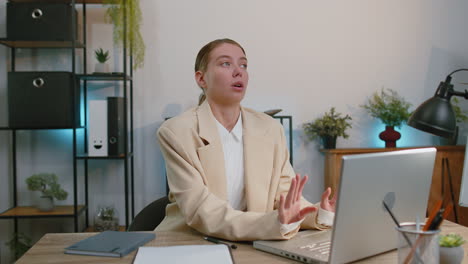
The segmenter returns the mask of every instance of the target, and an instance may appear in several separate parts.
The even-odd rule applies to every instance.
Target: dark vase
[[[336,144],[337,136],[322,136],[321,138],[324,149],[334,149],[336,148]]]
[[[388,148],[396,148],[396,141],[401,138],[401,134],[397,131],[395,131],[393,126],[386,126],[386,127],[385,131],[384,131],[379,134],[379,138],[384,141],[385,141],[385,147]]]

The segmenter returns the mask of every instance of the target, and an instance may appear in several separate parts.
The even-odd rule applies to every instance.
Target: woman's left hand
[[[304,186],[307,181],[308,177],[304,176],[301,180],[300,174],[296,174],[296,176],[292,179],[291,183],[290,188],[286,196],[282,195],[280,197],[280,201],[278,211],[278,216],[280,223],[284,224],[288,224],[296,222],[301,220],[305,218],[309,214],[317,210],[317,208],[312,206],[301,208],[301,201],[302,193]]]
[[[329,198],[331,194],[331,188],[329,187],[323,192],[320,204],[320,207],[325,210],[332,212],[335,212],[336,206],[337,196],[335,192],[335,194],[331,200]]]

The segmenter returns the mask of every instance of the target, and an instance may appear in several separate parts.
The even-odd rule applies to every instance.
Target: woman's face
[[[223,43],[210,52],[207,68],[205,72],[197,71],[195,75],[197,82],[205,91],[208,101],[212,101],[218,104],[230,105],[235,104],[239,104],[245,94],[248,83],[247,60],[241,48],[233,44]]]

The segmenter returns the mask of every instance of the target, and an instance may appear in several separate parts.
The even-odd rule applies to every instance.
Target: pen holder
[[[413,264],[423,263],[426,264],[432,263],[437,264],[439,263],[439,252],[438,235],[441,230],[421,231],[425,223],[420,224],[421,230],[417,230],[416,224],[414,223],[402,223],[399,228],[397,226],[398,240],[398,263]]]

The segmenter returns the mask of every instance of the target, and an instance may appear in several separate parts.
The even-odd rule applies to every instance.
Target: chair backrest
[[[169,205],[169,200],[167,196],[166,196],[154,201],[141,210],[136,216],[130,225],[127,231],[152,231],[161,223],[165,216],[165,210],[168,203]]]

